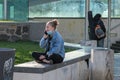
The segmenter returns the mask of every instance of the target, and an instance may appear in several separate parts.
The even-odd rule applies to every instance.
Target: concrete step
[[[116,41],[117,44],[120,44],[120,41]]]
[[[120,53],[120,41],[116,41],[116,43],[112,44],[111,49],[113,49],[115,53]]]
[[[112,44],[112,46],[120,47],[120,44]]]
[[[120,46],[111,46],[111,50],[112,49],[120,50]]]
[[[117,46],[111,46],[110,48],[114,50],[115,53],[120,53],[120,45],[119,47]]]

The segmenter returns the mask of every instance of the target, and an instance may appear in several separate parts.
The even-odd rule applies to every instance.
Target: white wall
[[[80,40],[84,39],[84,31],[85,23],[85,19],[58,19],[59,21],[59,25],[58,30],[62,35],[64,39],[66,42],[79,43],[80,41]],[[118,40],[120,40],[120,34],[119,29],[120,31],[120,26],[110,32],[112,33],[111,36],[111,43],[113,43]],[[120,24],[120,19],[112,19],[111,22],[111,27],[113,27],[119,24]],[[32,21],[46,22],[50,20],[53,20],[51,19],[35,19]],[[103,19],[105,25],[107,30],[108,30],[108,20],[107,19]],[[105,39],[105,46],[107,43],[107,39]]]
[[[84,28],[85,22],[84,24],[84,19],[58,19],[59,21],[58,31],[62,34],[63,37],[66,42],[70,42],[79,43],[80,41],[81,40],[82,40],[84,36],[83,37],[84,33]],[[33,21],[46,22],[50,20],[53,20],[51,19],[36,19]]]

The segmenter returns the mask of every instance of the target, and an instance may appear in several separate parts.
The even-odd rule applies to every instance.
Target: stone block
[[[29,33],[29,25],[25,25],[24,27],[23,25],[22,33]]]
[[[21,26],[17,26],[16,32],[14,32],[18,35],[21,35]]]
[[[13,34],[15,33],[15,29],[9,28],[7,30],[6,28],[6,33],[14,35]]]
[[[22,40],[29,40],[29,34],[27,33],[23,33],[22,36]]]
[[[5,40],[6,42],[9,38],[10,37],[6,34],[0,34],[0,40]]]
[[[20,39],[21,38],[16,35],[11,35],[9,39],[8,40],[8,41],[13,42],[20,40]]]

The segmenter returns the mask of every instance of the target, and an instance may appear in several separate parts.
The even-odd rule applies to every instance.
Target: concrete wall
[[[14,66],[14,76],[13,80],[88,80],[89,76],[89,70],[87,62],[84,60],[88,59],[86,60],[90,59],[90,53],[87,53],[82,50],[84,49],[79,49],[74,51],[73,51],[66,53],[65,52],[65,57],[63,62],[58,64],[48,65],[50,64],[43,64],[35,62],[36,61],[27,62],[20,64]]]
[[[112,30],[111,31],[111,43],[115,43],[115,41],[120,41],[120,19],[112,19],[111,22],[111,27],[113,27],[117,25],[118,25],[118,27]]]
[[[13,80],[113,80],[113,76],[114,70],[113,72],[114,62],[114,54],[113,50],[104,48],[94,48],[92,46],[89,52],[84,51],[84,49],[81,49],[69,52],[65,54],[65,58],[63,62],[59,64],[49,65],[39,63],[39,64],[34,61],[24,63],[16,65],[15,65],[14,69],[14,73]],[[90,62],[85,62],[88,61]]]
[[[62,35],[65,41],[70,42],[77,43],[81,42],[79,41],[84,39],[84,33],[85,23],[85,19],[58,19],[60,23],[59,24],[58,30]],[[120,24],[119,26],[120,22],[120,19],[111,19],[111,28],[115,27],[114,26],[118,25],[118,27],[112,30],[111,31],[111,43],[115,43],[115,41],[120,40],[120,34],[119,29],[120,31]],[[32,19],[32,21],[47,22],[48,21],[53,19]],[[108,29],[108,20],[107,19],[103,19],[106,29],[107,31]],[[106,43],[107,39],[106,37],[105,42],[105,47],[107,43],[107,41]]]
[[[29,23],[30,27],[30,34],[29,32],[30,36],[29,34],[29,39],[33,41],[39,41],[42,37],[44,33],[45,24],[47,23],[43,22],[41,23]]]
[[[85,19],[58,19],[59,21],[58,31],[60,32],[66,42],[79,43],[81,39],[82,41],[84,38],[84,33],[85,23]],[[6,23],[0,23],[0,31],[1,31],[0,34],[3,32],[1,30],[3,30],[1,27],[5,27],[6,25],[6,28],[13,27],[11,28],[16,28],[16,26],[28,26],[29,28],[28,27],[29,31],[29,40],[40,40],[43,34],[46,22],[50,20],[53,20],[51,19],[32,19],[34,20],[30,20],[30,22],[26,23],[13,23],[15,22],[8,23],[10,22]],[[120,27],[118,27],[114,29],[111,32],[111,43],[113,43],[118,40],[120,40],[120,31],[119,33]],[[119,23],[120,25],[120,19],[112,19],[111,22],[112,22],[111,24],[111,28],[117,25],[120,26]],[[108,24],[107,19],[103,19],[107,30],[108,27],[107,24]],[[105,39],[105,43],[106,45],[106,40],[108,39]],[[26,38],[25,36],[24,38]]]
[[[73,64],[66,66],[65,66],[61,68],[56,69],[45,73],[39,74],[41,73],[27,73],[19,72],[21,73],[17,72],[14,72],[14,75],[13,80],[88,80],[88,70],[87,65],[85,61],[79,61],[81,62],[77,62]]]
[[[79,43],[81,39],[82,40],[84,37],[84,32],[85,20],[83,19],[58,19],[59,21],[58,31],[60,32],[63,37],[65,41],[70,42],[72,42]],[[46,22],[50,20],[53,20],[51,19],[35,19],[32,21]]]

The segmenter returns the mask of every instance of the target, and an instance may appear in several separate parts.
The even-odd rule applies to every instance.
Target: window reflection
[[[57,1],[49,2],[48,0],[48,3],[44,3],[35,5],[34,6],[30,6],[29,11],[29,17],[84,17],[85,15],[84,11],[85,13],[85,0],[63,0],[61,1]]]
[[[3,15],[4,17],[3,12],[3,1],[0,1],[0,19],[3,19]]]
[[[90,5],[90,10],[94,11],[93,12],[93,16],[94,15],[98,13],[102,14],[103,17],[107,17],[108,13],[108,7],[107,0],[91,0]]]
[[[0,19],[3,20],[8,20],[21,21],[27,21],[28,19],[28,6],[29,8],[28,4],[28,0],[0,0]],[[7,1],[6,4],[7,2],[6,8],[7,6],[6,10],[4,6],[5,6],[5,3],[4,5],[5,1]]]
[[[3,9],[2,11],[3,7],[3,4],[0,4],[0,19],[4,18],[3,17]]]
[[[87,0],[28,0],[30,1],[26,0],[7,0],[7,20],[23,21],[27,21],[29,16],[29,18],[36,17],[55,17],[76,18],[85,17],[85,1]],[[108,0],[90,0],[90,10],[94,11],[93,12],[93,16],[94,15],[97,13],[101,13],[103,17],[108,17]],[[120,0],[112,0],[111,5],[111,17],[119,18],[120,16]],[[3,17],[5,16],[4,1],[6,0],[0,0],[0,20],[6,19]]]
[[[120,0],[112,0],[112,7],[111,16],[114,17],[119,17],[120,19]]]
[[[45,1],[36,0],[36,2],[35,4],[35,0],[34,1],[30,1],[29,12],[29,17],[85,17],[85,1],[87,0],[54,0],[45,2]],[[94,15],[97,13],[101,13],[103,17],[108,17],[108,0],[90,0],[90,10],[94,11],[93,12],[93,16]],[[114,17],[120,17],[120,5],[119,7],[120,3],[120,0],[112,0],[111,5],[112,5],[111,8],[112,9],[111,12],[111,16]]]

